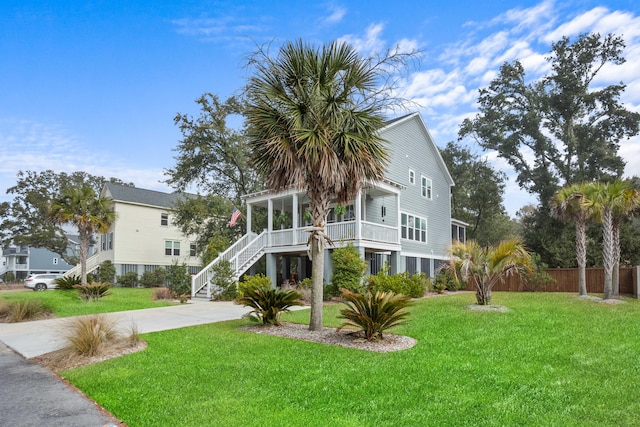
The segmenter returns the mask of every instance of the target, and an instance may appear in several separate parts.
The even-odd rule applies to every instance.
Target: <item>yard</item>
[[[464,308],[475,300],[472,293],[415,301],[409,322],[393,331],[416,338],[419,344],[408,350],[392,353],[376,353],[248,333],[235,329],[250,322],[242,320],[142,335],[149,345],[144,351],[61,373],[63,376],[131,427],[167,425],[176,426],[222,425],[227,426],[272,425],[338,426],[511,425],[614,426],[635,425],[640,417],[640,401],[637,395],[640,384],[640,302],[630,299],[624,304],[612,305],[580,300],[569,294],[519,293],[495,293],[494,303],[510,307],[510,312],[472,312]],[[325,323],[338,324],[338,305],[325,306]],[[308,322],[307,310],[288,315],[285,321]]]

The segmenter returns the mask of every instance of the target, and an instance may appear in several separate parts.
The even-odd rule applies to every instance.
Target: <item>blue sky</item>
[[[181,137],[172,120],[177,113],[199,113],[194,100],[206,91],[226,97],[238,92],[246,78],[245,57],[260,44],[300,38],[317,44],[337,39],[349,41],[365,55],[395,45],[423,50],[420,62],[403,84],[404,94],[415,101],[438,146],[455,139],[460,122],[476,112],[477,89],[486,86],[504,61],[521,60],[531,78],[547,71],[545,57],[552,42],[564,35],[574,37],[583,32],[617,33],[625,38],[627,64],[604,69],[596,85],[623,82],[629,85],[623,99],[628,109],[640,112],[640,2],[631,0],[609,1],[574,0],[516,1],[403,1],[399,2],[355,1],[305,2],[266,1],[63,1],[3,0],[0,4],[0,201],[9,200],[5,190],[14,184],[17,170],[86,171],[93,174],[118,177],[144,188],[169,190],[162,182],[164,169],[174,166],[173,151]],[[640,175],[640,137],[624,142],[620,152],[627,161],[626,175]],[[510,215],[532,199],[511,181],[507,188],[505,204]],[[509,167],[493,153],[484,153],[495,167],[511,174]]]

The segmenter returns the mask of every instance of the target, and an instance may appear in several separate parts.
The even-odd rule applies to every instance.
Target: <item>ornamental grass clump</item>
[[[95,315],[84,317],[75,317],[67,324],[63,335],[68,344],[65,349],[71,354],[86,356],[94,356],[100,354],[103,349],[110,343],[117,341],[120,337],[116,328],[116,322],[107,316],[103,315]]]
[[[369,291],[363,294],[352,292],[344,289],[342,296],[347,307],[341,310],[338,318],[345,319],[340,328],[347,326],[354,326],[364,332],[365,338],[369,341],[383,339],[383,331],[393,327],[404,323],[408,313],[406,309],[410,303],[410,297],[400,294],[396,294],[392,292],[377,292],[373,293]]]
[[[13,323],[47,318],[52,316],[52,310],[44,305],[40,300],[26,300],[22,301],[16,300],[5,303],[0,301],[0,322]]]
[[[282,312],[288,312],[290,307],[304,305],[300,299],[302,295],[296,291],[270,288],[249,288],[244,291],[244,295],[236,299],[236,303],[254,309],[247,315],[252,318],[260,322],[265,325],[267,324],[280,326],[279,318]]]

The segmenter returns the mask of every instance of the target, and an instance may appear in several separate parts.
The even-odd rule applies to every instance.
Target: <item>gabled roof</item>
[[[108,182],[103,185],[102,196],[108,197],[117,202],[124,202],[171,209],[175,206],[176,202],[184,200],[192,194],[175,192],[171,193],[166,193],[158,191],[144,189]]]
[[[436,159],[441,168],[444,172],[446,177],[452,186],[455,184],[441,155],[440,150],[435,143],[433,138],[423,119],[419,112],[415,112],[387,121],[385,126],[380,131],[380,135],[386,130],[399,125],[410,120],[417,120],[422,129],[427,137],[428,142],[432,145],[433,150],[436,154]]]

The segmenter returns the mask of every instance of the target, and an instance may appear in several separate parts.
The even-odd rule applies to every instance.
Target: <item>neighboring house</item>
[[[0,264],[0,278],[4,278],[7,273],[11,272],[17,280],[23,280],[31,274],[40,274],[49,273],[62,274],[75,267],[66,262],[61,255],[44,248],[36,248],[25,246],[10,246],[2,251],[2,260]],[[69,245],[67,250],[68,255],[77,256],[78,250],[78,236],[68,235]],[[90,250],[94,250],[92,246]]]
[[[174,264],[186,264],[189,268],[190,273],[195,274],[200,270],[200,261],[196,253],[195,239],[184,236],[173,223],[173,208],[176,202],[186,196],[179,193],[165,193],[112,183],[105,183],[100,195],[112,200],[117,219],[108,232],[97,236],[97,254],[87,259],[87,272],[97,269],[101,263],[107,260],[112,262],[118,275],[123,275],[128,272],[135,272],[140,275],[145,271],[152,271],[159,267],[165,268]],[[73,271],[66,274],[79,274],[79,265]]]
[[[465,241],[465,223],[451,219],[450,193],[454,183],[435,143],[419,114],[413,113],[391,121],[379,132],[388,144],[390,159],[384,181],[366,183],[356,198],[344,206],[333,203],[327,218],[325,232],[337,247],[352,243],[368,263],[367,274],[376,274],[387,262],[392,272],[424,273],[432,277],[441,263],[448,259],[448,249],[453,239]],[[247,230],[251,230],[252,210],[257,208],[267,210],[269,227],[260,234],[248,233],[193,278],[192,293],[211,297],[212,266],[223,260],[229,261],[237,279],[264,256],[266,260],[266,273],[277,285],[289,279],[302,279],[311,275],[311,263],[307,252],[308,228],[311,224],[307,210],[310,204],[304,193],[293,189],[278,193],[265,191],[245,196]],[[325,281],[330,281],[332,270],[330,254],[333,247],[325,245]]]

